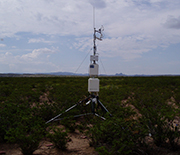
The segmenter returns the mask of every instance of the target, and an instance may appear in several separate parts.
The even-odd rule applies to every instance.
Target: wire
[[[91,48],[83,60],[79,66],[76,70],[75,73],[77,73],[77,72],[87,57],[92,49],[93,48]]]

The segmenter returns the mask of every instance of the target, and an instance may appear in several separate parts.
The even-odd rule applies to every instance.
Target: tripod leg
[[[83,116],[92,115],[94,113],[85,113],[87,114],[83,114],[72,116],[75,118]],[[59,121],[65,119],[63,118],[58,118],[60,119],[56,119],[53,121]],[[68,118],[70,118],[69,116]]]
[[[97,101],[100,106],[101,106],[104,111],[108,112],[111,117],[112,115],[107,109],[99,100],[97,97]]]
[[[92,109],[92,113],[95,114],[95,103],[92,99],[91,103]]]
[[[80,104],[85,101],[86,103],[87,101],[86,105],[88,105],[90,103],[89,100],[90,97],[87,97],[87,98],[79,102],[66,110],[64,110],[66,111],[58,115],[46,122],[46,124],[47,124],[53,121],[59,117],[63,114],[69,111],[74,108],[79,104]]]
[[[47,124],[53,121],[59,117],[63,114],[69,111],[78,105],[79,104],[76,104],[74,105],[66,110],[64,110],[66,111],[58,115],[46,122],[46,124]]]
[[[105,120],[107,119],[101,116],[96,113],[94,115],[101,118],[101,119]]]

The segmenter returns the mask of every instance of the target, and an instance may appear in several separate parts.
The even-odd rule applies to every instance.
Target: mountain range
[[[64,72],[51,72],[49,73],[0,73],[0,77],[45,77],[60,76],[89,76],[89,74],[87,73],[84,74],[80,73]],[[117,74],[112,75],[114,74],[109,75],[107,74],[101,74],[98,76],[138,76],[142,77],[151,76],[180,76],[180,74],[175,74],[177,75],[171,74],[152,75],[138,74],[132,75],[128,75],[121,73],[115,73]]]

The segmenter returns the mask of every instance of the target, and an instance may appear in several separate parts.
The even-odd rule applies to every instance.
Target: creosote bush
[[[62,121],[61,119],[61,124],[64,125],[67,130],[72,133],[75,132],[76,126],[75,122],[76,122],[72,116],[71,117],[63,119]]]
[[[55,147],[61,150],[66,150],[67,148],[67,143],[69,139],[69,138],[66,131],[64,131],[64,129],[56,127],[54,127],[50,133],[48,133],[47,137],[51,139],[49,140],[52,141],[54,143]]]
[[[24,117],[20,120],[21,121],[16,123],[16,127],[11,128],[6,132],[6,136],[5,137],[9,142],[13,143],[17,143],[21,149],[23,155],[32,155],[34,151],[38,149],[40,141],[41,141],[45,134],[45,122],[38,118],[34,117]]]
[[[128,154],[132,154],[136,152],[139,145],[139,140],[145,136],[140,133],[142,129],[138,126],[136,121],[134,120],[127,120],[123,118],[109,118],[105,121],[97,123],[89,130],[88,135],[90,136],[91,140],[90,145],[94,146],[98,152],[98,153],[102,155],[107,154],[121,154],[125,155]]]

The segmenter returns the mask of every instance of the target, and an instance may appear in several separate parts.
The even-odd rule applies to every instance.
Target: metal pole
[[[109,113],[110,116],[112,116],[112,115],[106,108],[99,100],[98,98],[97,101],[104,110]]]
[[[96,34],[95,33],[96,33],[96,29],[94,28],[94,35],[93,44],[94,42],[93,53],[95,57],[96,53],[96,49],[97,51],[96,47],[96,43],[95,42],[96,38]],[[96,63],[94,59],[93,63],[95,64]]]
[[[64,112],[58,115],[46,122],[46,124],[47,124],[53,121],[57,118],[61,116],[62,114],[67,112],[71,110],[72,109],[78,105],[76,104],[74,105],[68,109]]]

